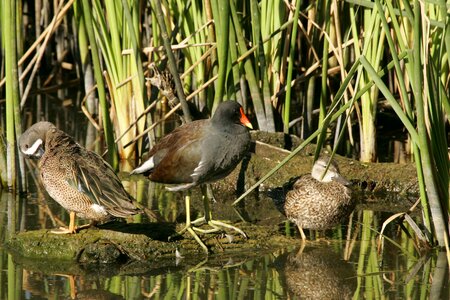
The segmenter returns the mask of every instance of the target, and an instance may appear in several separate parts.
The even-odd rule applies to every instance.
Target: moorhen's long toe
[[[195,186],[210,183],[223,178],[230,174],[250,149],[251,140],[249,131],[252,127],[240,104],[233,101],[225,101],[219,105],[213,117],[208,120],[200,120],[188,123],[178,128],[163,138],[150,150],[149,159],[133,171],[132,174],[146,174],[151,181],[167,184],[177,184],[166,189],[173,191],[183,191]],[[207,248],[194,231],[203,232],[216,232],[222,227],[235,230],[246,237],[245,233],[237,227],[212,219],[208,201],[205,196],[204,204],[205,214],[203,218],[190,222],[190,201],[189,194],[186,198],[186,227],[182,231],[189,231],[207,253]],[[204,230],[194,226],[204,222],[210,225],[211,229]]]

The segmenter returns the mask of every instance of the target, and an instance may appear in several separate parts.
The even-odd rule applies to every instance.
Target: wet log
[[[152,263],[153,268],[160,266],[159,261],[164,265],[169,261],[172,266],[174,261],[177,257],[175,253],[178,248],[183,259],[198,262],[207,257],[195,240],[188,234],[168,241],[169,237],[182,228],[182,223],[177,227],[172,223],[127,224],[122,222],[113,222],[102,225],[97,228],[91,228],[82,230],[76,234],[66,235],[55,234],[47,230],[40,230],[20,232],[13,236],[6,243],[6,248],[13,253],[17,260],[35,264],[45,264],[47,269],[53,265],[59,270],[59,263],[75,262],[87,265],[115,264],[121,265],[136,261]],[[230,255],[273,251],[292,245],[298,245],[300,240],[280,235],[277,226],[260,226],[248,224],[236,224],[248,234],[248,240],[239,235],[226,235],[208,234],[202,235],[203,241],[211,250],[212,254],[221,257],[225,254]],[[69,263],[67,267],[73,267]]]

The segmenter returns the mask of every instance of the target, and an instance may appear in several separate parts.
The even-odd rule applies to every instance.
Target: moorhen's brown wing
[[[200,163],[202,155],[202,147],[205,131],[205,127],[209,126],[209,120],[198,120],[179,127],[163,138],[153,147],[149,154],[149,159],[153,160],[153,167],[150,171],[149,179],[156,182],[170,184],[191,183],[195,181],[192,175]]]

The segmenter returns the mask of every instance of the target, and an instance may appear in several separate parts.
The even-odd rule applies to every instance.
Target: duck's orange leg
[[[61,227],[59,229],[53,230],[50,232],[57,234],[72,234],[76,233],[77,227],[76,229],[75,222],[75,216],[76,216],[75,212],[71,211],[69,216],[70,216],[69,228]]]

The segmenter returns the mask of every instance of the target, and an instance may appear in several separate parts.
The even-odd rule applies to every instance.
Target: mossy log
[[[175,266],[176,254],[176,249],[180,249],[181,255],[187,266],[193,266],[208,258],[219,264],[226,262],[229,258],[245,257],[259,255],[299,244],[299,240],[278,234],[278,226],[261,226],[246,224],[236,224],[248,233],[248,239],[237,235],[232,236],[208,234],[202,236],[205,243],[213,252],[208,256],[204,253],[195,240],[188,234],[168,242],[168,238],[181,228],[176,228],[173,223],[128,224],[116,222],[102,225],[98,228],[85,229],[76,234],[70,235],[60,235],[52,233],[48,230],[40,230],[20,232],[13,236],[6,244],[7,249],[13,253],[16,261],[33,269],[43,268],[48,272],[53,273],[69,271],[70,274],[78,274],[105,264],[116,266],[119,273],[131,271],[130,264],[134,266],[133,262],[140,262],[138,270],[134,269],[133,273],[146,273],[153,270]],[[74,266],[73,262],[80,263],[83,267]]]

